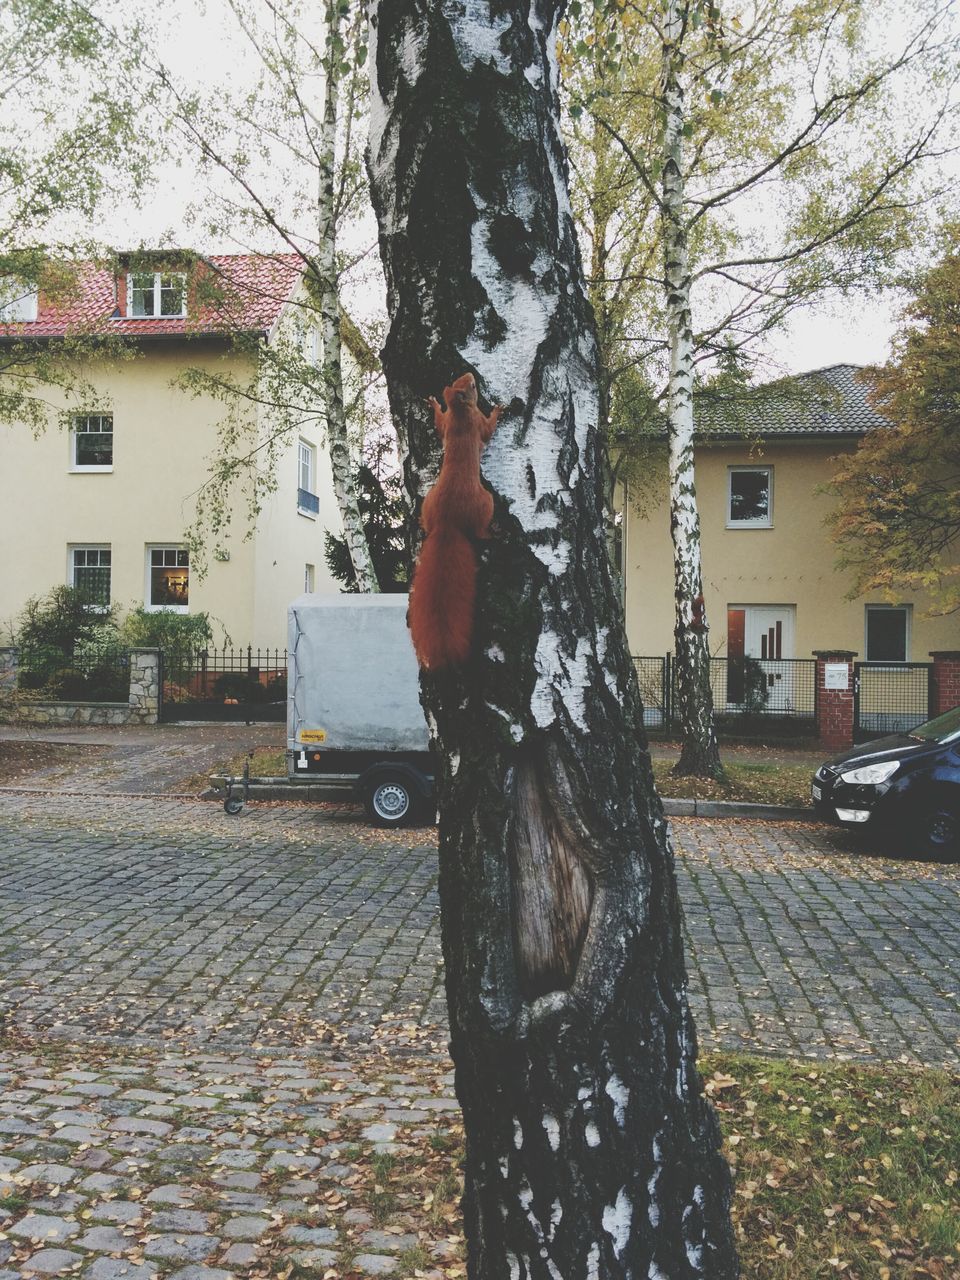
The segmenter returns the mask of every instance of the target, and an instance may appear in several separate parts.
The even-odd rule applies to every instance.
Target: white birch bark
[[[682,80],[682,40],[686,9],[685,0],[668,0],[665,17],[663,77],[665,119],[663,176],[662,180],[666,298],[671,355],[668,401],[668,434],[671,531],[674,549],[675,606],[675,649],[677,668],[677,706],[683,742],[676,772],[719,777],[722,772],[713,721],[708,630],[703,593],[699,512],[696,499],[694,460],[693,360],[694,344],[691,315],[691,283],[684,202],[686,176],[683,153],[684,99]]]
[[[738,1270],[728,1218],[729,1181],[718,1154],[718,1134],[695,1073],[696,1045],[685,988],[679,908],[666,824],[653,788],[637,686],[603,534],[604,470],[595,329],[585,294],[559,131],[556,43],[562,0],[382,0],[372,5],[370,170],[392,320],[382,356],[394,419],[409,448],[404,475],[415,500],[436,474],[438,445],[426,399],[467,369],[475,372],[483,401],[505,410],[482,459],[482,478],[494,498],[495,529],[478,551],[473,651],[463,667],[421,675],[421,694],[434,740],[440,811],[439,886],[451,1043],[466,1134],[464,1215],[470,1280],[641,1280],[733,1280]]]
[[[341,22],[338,3],[334,0],[326,6],[325,82],[324,107],[318,144],[319,186],[317,199],[318,221],[318,248],[314,260],[322,337],[322,368],[325,402],[326,434],[335,496],[341,516],[343,531],[359,590],[366,593],[378,593],[379,587],[360,514],[344,407],[340,318],[337,283],[336,244],[335,175],[339,62],[337,47]]]

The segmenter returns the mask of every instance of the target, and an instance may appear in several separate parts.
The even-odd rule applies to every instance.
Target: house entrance
[[[795,605],[732,606],[727,611],[727,704],[731,707],[770,712],[788,712],[794,709],[794,673],[792,660],[794,655]]]

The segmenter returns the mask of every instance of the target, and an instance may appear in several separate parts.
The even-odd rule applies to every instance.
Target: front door
[[[756,712],[788,712],[794,707],[793,669],[795,606],[744,605],[728,607],[728,645],[727,701],[729,705]]]

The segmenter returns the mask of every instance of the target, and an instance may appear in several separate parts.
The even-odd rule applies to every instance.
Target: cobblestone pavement
[[[444,1017],[435,881],[435,832],[380,833],[355,820],[355,811],[318,806],[252,805],[232,820],[214,804],[158,799],[42,797],[9,793],[0,797],[0,1012],[9,1027],[36,1037],[228,1048],[305,1047],[341,1034],[362,1042],[382,1020],[438,1026]],[[858,856],[843,845],[849,836],[812,825],[700,819],[674,821],[680,889],[685,909],[691,996],[704,1047],[744,1047],[791,1055],[900,1058],[941,1065],[960,1062],[960,868]]]
[[[88,1280],[218,1280],[287,1277],[464,1276],[449,1156],[459,1141],[459,1118],[444,1054],[433,830],[383,834],[371,830],[348,808],[260,804],[230,820],[218,805],[159,798],[42,796],[9,792],[0,796],[0,1010],[8,1033],[0,1039],[0,1280],[63,1275]],[[680,820],[673,823],[686,921],[692,997],[704,1044],[816,1057],[874,1057],[957,1065],[960,1034],[960,869],[855,856],[841,834],[802,824]],[[424,1150],[437,1153],[436,1183],[422,1165]]]
[[[229,1276],[323,1275],[462,1275],[453,1181],[439,1203],[448,1213],[424,1213],[423,1198],[434,1190],[420,1149],[446,1153],[459,1143],[459,1115],[448,1076],[432,1061],[394,1063],[371,1056],[358,1068],[329,1053],[319,1061],[161,1054],[131,1062],[106,1054],[62,1062],[48,1052],[0,1052],[0,1280],[82,1273],[84,1280],[229,1280]],[[418,1164],[405,1175],[404,1164],[415,1157]]]
[[[49,762],[35,772],[17,779],[17,787],[87,793],[92,795],[179,792],[186,778],[210,773],[226,759],[255,747],[282,747],[285,742],[286,725],[273,723],[259,724],[214,723],[199,725],[131,726],[76,726],[57,729],[46,726],[20,726],[0,725],[0,741],[42,743],[49,751]],[[64,744],[70,747],[69,753],[57,749]]]

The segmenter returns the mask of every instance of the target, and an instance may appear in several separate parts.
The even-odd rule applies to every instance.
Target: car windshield
[[[912,729],[909,736],[920,740],[931,741],[947,742],[960,736],[960,706],[949,711]]]

